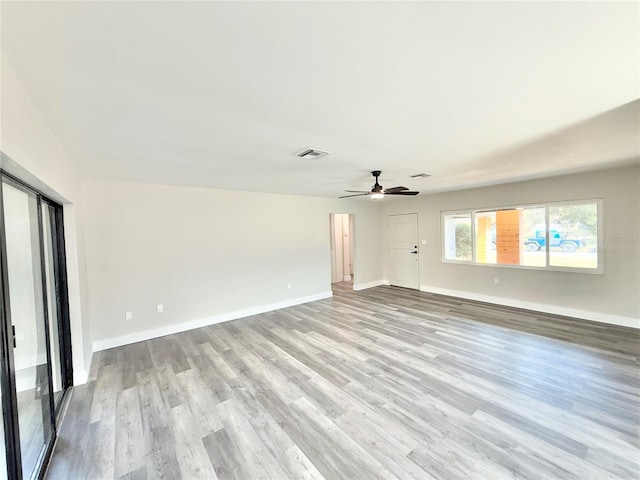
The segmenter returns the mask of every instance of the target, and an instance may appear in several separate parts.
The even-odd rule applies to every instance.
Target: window
[[[559,270],[579,270],[601,273],[602,268],[598,253],[598,246],[601,232],[600,225],[601,200],[555,203],[443,213],[443,262],[460,262],[483,265],[498,265]]]
[[[472,261],[472,245],[471,222],[471,214],[467,213],[463,214],[454,214],[445,216],[444,223],[444,232],[445,258],[449,260],[468,261]]]
[[[533,239],[534,245],[538,245],[535,241],[540,238],[544,239],[545,233],[545,208],[538,206],[533,206],[475,212],[475,254],[476,262],[484,264],[515,265],[538,267],[546,267],[546,256],[544,251],[538,247],[529,249],[529,239]]]
[[[549,265],[557,267],[598,269],[598,203],[585,203],[583,204],[553,205],[549,207]]]

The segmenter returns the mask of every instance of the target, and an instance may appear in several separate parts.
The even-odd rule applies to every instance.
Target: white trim
[[[383,285],[389,285],[389,281],[387,280],[375,280],[377,281],[372,281],[364,283],[358,284],[354,283],[353,288],[354,291],[358,291],[378,286]]]
[[[326,291],[317,294],[295,298],[275,303],[258,306],[205,318],[194,320],[129,334],[117,337],[110,338],[93,342],[92,348],[92,352],[95,352],[151,339],[198,328],[267,312],[332,297],[332,291]]]
[[[343,277],[343,281],[351,281],[352,277],[351,279],[351,275],[346,275]]]
[[[88,371],[86,370],[80,370],[74,369],[73,374],[73,387],[78,386],[87,383],[88,379]]]
[[[451,296],[518,308],[571,317],[592,321],[633,328],[640,329],[640,318],[629,317],[582,310],[552,305],[493,296],[468,292],[421,285],[420,291]]]

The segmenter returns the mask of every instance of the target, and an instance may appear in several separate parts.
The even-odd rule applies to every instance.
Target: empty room
[[[640,2],[494,2],[0,1],[0,7],[0,402],[2,406],[0,480],[305,479],[640,480]]]

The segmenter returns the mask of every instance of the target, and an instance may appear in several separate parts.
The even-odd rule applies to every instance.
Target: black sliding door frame
[[[65,353],[61,357],[62,365],[63,386],[73,386],[73,366],[71,353],[72,351],[68,294],[66,259],[66,251],[64,237],[64,216],[62,206],[43,197],[41,198],[46,205],[52,220],[51,224],[53,267],[53,274],[55,285],[55,293],[58,300],[56,304],[59,330],[59,339],[61,351]],[[61,400],[56,406],[56,413],[58,413],[63,403]]]
[[[18,427],[19,423],[18,416],[17,397],[15,393],[15,366],[12,352],[14,343],[13,329],[11,319],[6,248],[0,248],[0,271],[1,281],[0,302],[0,318],[2,322],[0,326],[0,356],[2,367],[0,373],[0,378],[2,394],[3,421],[5,444],[7,473],[9,479],[22,480],[20,441]],[[6,238],[4,224],[4,208],[0,208],[0,245],[6,245]],[[0,200],[3,196],[3,182],[0,174]],[[4,202],[0,202],[1,207]]]
[[[42,419],[46,442],[33,475],[37,479],[43,478],[57,437],[57,429],[63,406],[73,385],[73,373],[66,263],[63,220],[63,207],[40,192],[4,171],[0,170],[0,200],[3,194],[2,186],[3,182],[28,193],[35,194],[37,201],[37,221],[39,244],[40,271],[42,286],[42,302],[45,337],[47,365],[38,374],[45,374],[46,369],[48,392],[42,392],[42,401],[48,403],[49,415]],[[2,389],[3,421],[7,462],[7,472],[10,479],[22,480],[24,476],[21,463],[19,421],[15,377],[15,365],[13,355],[14,340],[11,318],[8,278],[4,208],[0,208],[0,271],[2,282],[2,289],[0,293],[0,356],[3,366],[0,376]],[[62,393],[55,402],[53,375],[53,364],[51,342],[59,342],[60,369]],[[51,257],[53,261],[51,276],[55,298],[50,298],[51,290],[47,288],[46,261],[45,249],[44,224],[47,220],[51,239]],[[57,322],[57,338],[51,338],[50,321]],[[54,319],[49,319],[49,305],[52,301],[57,311]],[[45,211],[49,218],[43,218],[43,207],[47,207]]]
[[[44,230],[42,212],[42,199],[41,195],[37,195],[37,201],[36,205],[38,224],[39,249],[41,285],[42,291],[42,303],[45,337],[45,344],[47,363],[42,370],[38,365],[36,375],[43,375],[46,370],[48,391],[46,392],[41,392],[41,404],[48,403],[48,418],[44,416],[45,409],[44,404],[42,409],[43,417],[43,428],[44,436],[49,439],[43,455],[38,463],[36,478],[43,477],[44,469],[51,455],[57,434],[57,425],[55,413],[53,376],[52,367],[53,361],[51,353],[51,346],[49,316],[49,305],[50,301],[48,293],[47,285],[45,248],[44,243]]]

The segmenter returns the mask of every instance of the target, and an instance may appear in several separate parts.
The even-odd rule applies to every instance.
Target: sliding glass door
[[[56,238],[57,240],[56,210],[55,206],[43,200],[41,204],[41,210],[43,237],[43,256],[45,281],[47,304],[47,313],[49,328],[49,344],[51,368],[51,377],[54,406],[59,406],[64,391],[62,347],[65,343],[60,326],[62,309],[59,300],[62,295],[60,283],[55,280],[60,277],[59,264],[56,260],[57,256],[57,251]],[[63,296],[66,298],[66,291]]]
[[[12,458],[6,457],[10,477],[27,479],[41,477],[43,465],[51,451],[56,431],[56,412],[61,406],[66,388],[70,386],[70,349],[68,335],[68,322],[61,223],[61,207],[25,185],[7,176],[2,176],[3,244],[5,262],[3,276],[5,283],[3,299],[6,317],[2,325],[9,333],[9,344],[2,361],[10,366],[7,378],[3,383],[3,401],[9,401],[12,408],[3,408],[3,416],[10,415],[12,435],[6,439],[7,452],[12,451]]]

